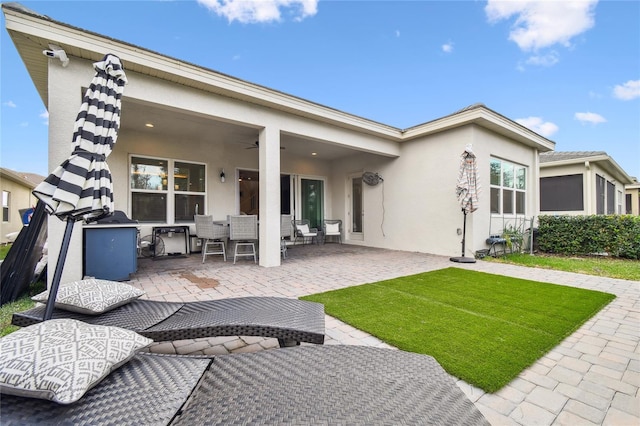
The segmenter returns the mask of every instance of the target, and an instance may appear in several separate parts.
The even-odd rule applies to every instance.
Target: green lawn
[[[554,255],[538,254],[534,255],[515,253],[495,258],[486,256],[483,260],[494,262],[514,264],[525,266],[566,271],[577,273],[629,280],[640,281],[640,261],[636,260],[622,259],[602,257],[573,257]]]
[[[323,303],[326,313],[373,335],[394,346],[407,351],[432,355],[451,374],[489,392],[497,391],[575,330],[616,297],[610,294],[454,268],[440,270],[303,297],[302,299]]]
[[[14,302],[3,305],[0,309],[0,337],[4,336],[18,329],[19,327],[11,325],[12,314],[15,312],[20,312],[32,308],[36,303],[30,300],[31,295],[36,294],[44,290],[45,286],[44,282],[33,283],[30,288],[29,295],[23,296]],[[0,259],[4,259],[12,245],[7,245],[5,246],[0,246]]]

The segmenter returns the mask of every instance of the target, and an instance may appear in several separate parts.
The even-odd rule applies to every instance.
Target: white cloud
[[[545,137],[549,137],[557,132],[559,128],[557,125],[551,122],[545,122],[542,118],[538,117],[529,117],[527,118],[516,119],[515,121],[520,124]]]
[[[218,15],[226,18],[230,22],[237,21],[243,23],[273,22],[281,20],[281,9],[286,9],[290,10],[294,21],[300,21],[307,17],[317,14],[317,6],[318,0],[198,0],[198,2]]]
[[[25,128],[29,126],[29,123],[27,122],[22,122],[18,125],[21,127]]]
[[[529,57],[525,62],[529,65],[534,65],[539,66],[550,67],[554,65],[559,62],[559,55],[556,51],[552,51],[548,53],[541,55],[534,55]]]
[[[15,108],[18,106],[12,101],[10,100],[5,102],[4,101],[3,105],[11,108]]]
[[[577,112],[574,116],[577,120],[583,123],[600,124],[608,121],[600,115],[596,113],[586,112]]]
[[[625,83],[621,85],[617,85],[614,87],[613,94],[615,98],[623,100],[631,100],[640,97],[640,80],[630,80]]]
[[[513,41],[524,51],[532,51],[558,44],[569,46],[572,38],[592,28],[594,24],[594,13],[598,0],[488,0],[485,10],[488,20],[492,23],[511,18],[512,16],[516,17],[508,39]]]
[[[441,46],[442,51],[446,53],[450,53],[453,51],[453,47],[454,43],[453,42],[449,42],[444,44]]]
[[[49,126],[49,115],[48,111],[45,110],[39,114],[39,116],[43,121],[43,125]]]
[[[398,39],[400,36],[400,30],[396,30],[395,33],[395,35]]]

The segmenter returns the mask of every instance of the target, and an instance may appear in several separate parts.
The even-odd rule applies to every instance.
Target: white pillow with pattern
[[[0,393],[49,400],[62,404],[69,404],[78,400],[90,389],[96,385],[111,372],[131,359],[137,351],[150,345],[153,341],[129,330],[116,327],[93,325],[70,319],[55,319],[32,325],[18,330],[0,339]]]
[[[118,282],[98,279],[87,279],[84,280],[60,284],[57,295],[55,306],[60,309],[91,315],[97,315],[126,304],[142,296],[145,292],[130,285]],[[46,303],[49,297],[49,290],[48,290],[32,297],[32,300],[37,302]]]

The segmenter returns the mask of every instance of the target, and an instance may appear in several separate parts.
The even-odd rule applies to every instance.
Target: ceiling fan
[[[245,148],[246,149],[255,149],[259,148],[259,141],[255,141],[252,145]],[[281,145],[280,149],[283,150],[286,148],[282,146]]]

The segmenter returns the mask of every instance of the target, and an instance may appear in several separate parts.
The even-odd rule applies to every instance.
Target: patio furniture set
[[[231,215],[227,217],[227,221],[214,221],[211,215],[194,215],[197,238],[202,239],[202,258],[203,264],[209,255],[222,255],[225,262],[227,258],[226,241],[234,241],[233,259],[235,264],[238,258],[245,257],[253,258],[255,264],[257,260],[256,243],[258,239],[258,220],[256,215]],[[323,243],[330,239],[335,239],[338,243],[342,244],[342,221],[325,219],[322,229],[312,228],[308,219],[292,220],[292,215],[281,215],[281,223],[280,232],[281,240],[280,249],[282,257],[286,259],[287,247],[287,241],[293,237],[292,245],[297,244],[299,240],[303,245],[309,243]]]
[[[432,357],[397,350],[357,346],[324,346],[325,322],[324,306],[317,303],[278,297],[244,297],[185,303],[172,303],[138,299],[145,293],[125,283],[94,279],[60,285],[51,321],[43,321],[44,306],[13,315],[13,323],[23,328],[0,339],[0,379],[2,424],[89,424],[93,425],[158,424],[444,424],[478,425],[488,424],[480,412],[458,387],[453,379]],[[143,352],[151,342],[226,335],[272,337],[278,339],[281,348],[254,353],[214,356],[162,355]],[[44,303],[49,298],[46,290],[33,299]]]

